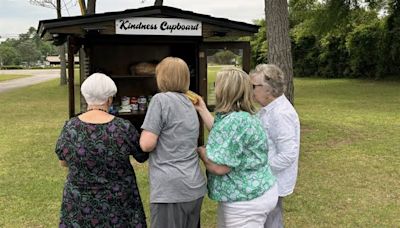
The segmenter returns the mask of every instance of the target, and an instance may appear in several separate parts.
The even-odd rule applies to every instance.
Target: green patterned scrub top
[[[210,198],[216,201],[230,202],[243,201],[247,201],[259,197],[272,187],[275,182],[275,178],[272,173],[268,164],[267,143],[267,138],[260,121],[256,116],[246,112],[241,111],[225,114],[217,113],[210,133],[208,139],[206,150],[207,157],[216,164],[229,166],[231,171],[225,175],[219,176],[208,172],[208,193]]]

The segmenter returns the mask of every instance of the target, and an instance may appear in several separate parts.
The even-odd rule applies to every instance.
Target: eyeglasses
[[[254,89],[258,86],[264,86],[261,84],[253,84],[252,87],[253,85],[253,89]]]

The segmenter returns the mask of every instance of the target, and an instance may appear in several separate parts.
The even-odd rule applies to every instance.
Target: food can
[[[138,103],[138,99],[135,97],[131,97],[130,100],[130,104],[135,104],[136,103],[137,104]]]
[[[134,111],[138,111],[138,99],[135,97],[131,97],[130,100],[130,104],[133,112]]]
[[[122,96],[124,97],[121,97],[121,106],[126,106],[130,104],[130,98],[126,96]]]
[[[139,110],[138,103],[133,103],[132,105],[131,103],[132,111],[138,111]]]
[[[138,106],[139,110],[144,111],[147,109],[147,100],[145,96],[140,96],[138,99]]]

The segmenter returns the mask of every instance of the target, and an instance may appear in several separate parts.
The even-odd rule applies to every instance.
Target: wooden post
[[[243,49],[242,65],[243,69],[246,73],[249,73],[250,71],[250,67],[251,51],[250,44],[246,42],[246,43],[241,44],[244,46]]]
[[[75,114],[75,103],[74,84],[74,51],[75,45],[71,36],[69,36],[68,39],[68,78],[69,98],[69,118],[73,117]]]

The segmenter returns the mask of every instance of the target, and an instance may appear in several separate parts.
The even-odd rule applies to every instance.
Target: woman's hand
[[[201,160],[202,160],[206,168],[209,172],[214,174],[217,175],[224,175],[230,172],[230,167],[229,167],[225,165],[220,165],[216,164],[212,161],[207,158],[206,152],[206,148],[203,146],[200,147],[199,146],[197,151]]]
[[[199,147],[198,147],[197,151],[200,158],[204,163],[206,163],[208,159],[207,158],[206,154],[206,150],[205,146],[201,146]]]
[[[202,119],[207,129],[210,131],[212,127],[214,120],[214,118],[207,108],[207,107],[202,97],[198,96],[198,101],[194,106],[197,111]]]
[[[202,97],[198,96],[198,102],[195,104],[194,105],[195,108],[199,113],[204,111],[208,111],[207,107]]]

